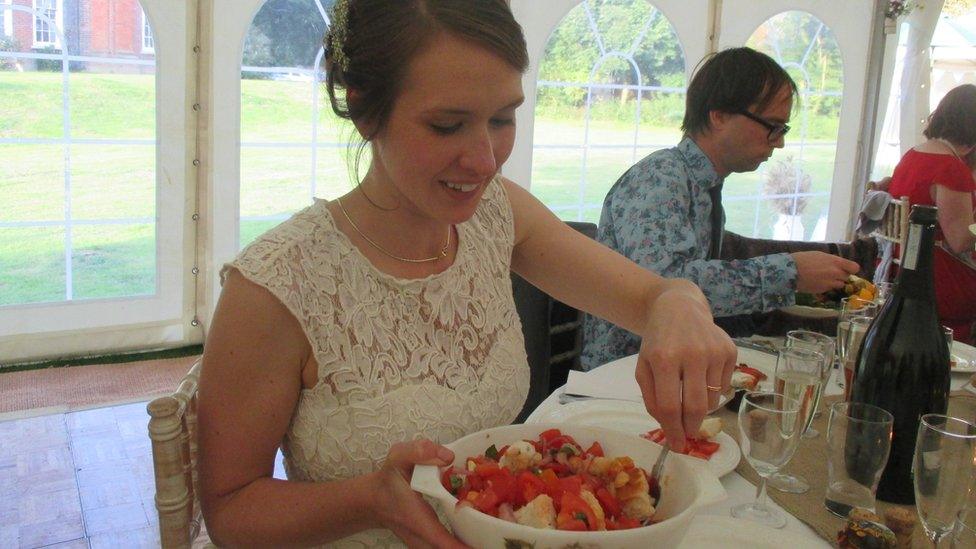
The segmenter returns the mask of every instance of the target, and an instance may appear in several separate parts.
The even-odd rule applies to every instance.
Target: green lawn
[[[73,144],[66,150],[62,144],[0,144],[0,223],[51,222],[54,226],[0,227],[0,305],[63,300],[66,292],[66,233],[62,223],[69,203],[72,219],[96,223],[71,227],[72,298],[80,299],[152,294],[156,290],[155,231],[155,147],[151,145]],[[258,218],[282,218],[310,203],[313,192],[310,184],[314,166],[315,196],[330,199],[348,190],[348,150],[321,145],[347,142],[352,130],[348,123],[336,123],[324,95],[319,97],[320,117],[313,129],[313,89],[310,83],[257,80],[242,81],[241,241],[244,245],[279,221]],[[676,129],[641,125],[637,135],[638,151],[630,149],[635,140],[633,125],[597,117],[591,121],[588,142],[623,146],[619,149],[590,148],[583,161],[584,134],[582,121],[540,117],[535,122],[532,192],[558,212],[561,218],[597,221],[605,192],[629,165],[650,152],[676,143],[680,136]],[[153,140],[156,125],[154,76],[72,73],[69,80],[70,134],[75,139]],[[61,73],[0,72],[0,138],[63,138]],[[725,202],[730,228],[748,235],[770,236],[776,215],[768,202],[736,201],[736,197],[761,194],[762,172],[732,176],[725,185]],[[806,148],[802,166],[813,178],[813,192],[828,193],[833,169],[833,146]],[[812,199],[803,216],[807,237],[826,207],[827,196]],[[314,152],[310,146],[272,147],[261,145],[268,142],[307,143],[315,129],[320,146]],[[70,161],[70,197],[65,197],[65,160]],[[579,211],[581,178],[586,183]],[[774,159],[798,151],[778,151]]]

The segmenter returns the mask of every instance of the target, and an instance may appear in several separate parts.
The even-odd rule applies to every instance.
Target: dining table
[[[637,355],[630,355],[586,372],[571,372],[567,383],[553,392],[526,418],[526,423],[554,423],[577,420],[595,426],[633,432],[639,428],[631,422],[633,414],[616,424],[613,414],[606,413],[608,409],[632,412],[634,406],[642,407],[635,377]],[[744,537],[764,530],[773,535],[771,529],[749,525],[743,519],[730,519],[730,509],[737,504],[752,502],[756,498],[757,486],[743,475],[755,475],[740,456],[736,447],[734,471],[724,466],[719,468],[720,480],[727,493],[727,499],[702,508],[699,512],[705,522],[714,521],[733,538],[739,529]],[[823,507],[822,502],[806,500],[795,515],[769,497],[767,503],[787,516],[787,525],[775,534],[778,539],[789,539],[792,549],[837,546],[830,534],[834,517],[818,507]],[[770,388],[776,364],[776,349],[782,345],[782,338],[765,338],[757,344],[749,341],[737,341],[738,361],[767,373]],[[836,364],[824,389],[824,403],[843,398],[843,372]],[[737,435],[734,410],[725,410],[721,404],[714,413],[723,417],[725,433]],[[968,370],[952,373],[952,391],[971,389]],[[826,434],[826,412],[822,402],[819,424],[820,447]],[[803,438],[793,461],[801,457],[806,448],[816,444]],[[698,544],[690,535],[681,548],[714,546],[709,544]],[[788,503],[795,495],[779,493],[774,497]],[[965,356],[973,355],[972,368],[976,369],[976,352],[969,346]],[[836,518],[836,532],[845,525],[842,519]],[[587,418],[587,407],[594,411]],[[772,487],[767,489],[770,496],[774,496]],[[573,414],[562,413],[571,407]],[[728,547],[740,545],[722,543]],[[791,471],[788,464],[784,471]]]

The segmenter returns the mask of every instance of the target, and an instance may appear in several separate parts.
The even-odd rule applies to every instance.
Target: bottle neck
[[[934,299],[934,287],[933,260],[935,237],[935,225],[911,224],[909,228],[909,234],[902,254],[897,283],[896,294],[907,297],[920,297],[928,299]]]

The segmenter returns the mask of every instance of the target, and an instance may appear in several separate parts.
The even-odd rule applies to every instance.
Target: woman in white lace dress
[[[649,410],[661,420],[671,440],[684,441],[684,431],[695,430],[721,387],[728,386],[735,357],[734,345],[713,323],[703,294],[689,282],[663,280],[569,228],[522,188],[497,174],[513,147],[516,109],[524,99],[520,80],[528,62],[524,38],[505,0],[340,0],[326,44],[327,87],[336,114],[351,119],[372,153],[368,170],[356,189],[334,201],[318,201],[252,243],[223,272],[224,287],[205,347],[199,406],[201,493],[209,534],[217,544],[380,546],[398,544],[460,546],[407,481],[414,464],[448,464],[453,454],[441,445],[474,431],[511,422],[526,399],[529,373],[509,276],[512,270],[564,302],[611,320],[645,337],[637,374]],[[274,457],[279,445],[284,451],[288,480],[272,479]]]

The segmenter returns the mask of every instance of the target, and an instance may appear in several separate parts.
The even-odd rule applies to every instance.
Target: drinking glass
[[[874,302],[880,306],[884,304],[888,298],[893,292],[895,284],[892,282],[875,282],[876,292]]]
[[[926,534],[936,547],[942,539],[951,532],[958,513],[964,506],[973,480],[974,460],[976,453],[976,424],[940,414],[926,414],[921,417],[912,469],[917,510]]]
[[[814,350],[795,346],[783,348],[778,354],[774,378],[774,391],[799,402],[798,421],[805,431],[813,421],[813,414],[816,404],[816,396],[820,393],[826,370],[829,374],[829,363],[821,352]],[[810,487],[808,482],[800,476],[777,472],[768,477],[770,486],[781,491],[792,493],[805,493]]]
[[[755,470],[761,479],[754,502],[733,506],[730,513],[733,517],[751,520],[771,527],[782,528],[788,523],[784,514],[768,506],[766,494],[766,479],[788,463],[795,453],[804,426],[799,416],[800,403],[781,394],[770,392],[745,393],[741,400],[738,416],[741,449],[747,461]]]
[[[873,319],[865,316],[854,316],[849,319],[847,338],[845,343],[846,351],[845,357],[842,361],[842,366],[844,373],[845,383],[844,392],[845,400],[849,400],[851,391],[853,384],[859,350],[868,329]]]
[[[882,408],[864,403],[837,402],[830,407],[826,437],[827,449],[827,487],[824,505],[832,513],[845,519],[853,507],[863,507],[873,511],[875,507],[875,496],[882,471],[887,461],[890,450],[894,416]]]
[[[946,326],[942,326],[943,333],[944,333],[948,348],[948,351],[951,357],[954,338],[954,330],[951,328]]]
[[[819,407],[823,392],[829,380],[832,370],[836,347],[834,338],[820,333],[808,330],[792,330],[787,333],[786,347],[800,347],[817,351],[824,355],[825,362],[824,377],[817,393],[813,407],[813,418],[820,417]],[[816,438],[820,433],[813,428],[812,423],[802,435],[803,438]]]
[[[973,505],[964,507],[958,514],[952,534],[951,543],[951,549],[971,549],[976,547],[976,506]]]

